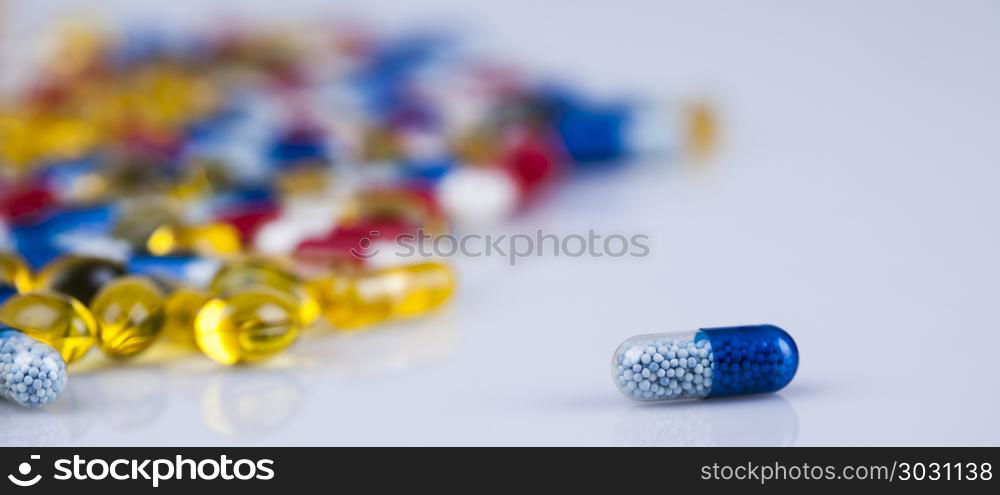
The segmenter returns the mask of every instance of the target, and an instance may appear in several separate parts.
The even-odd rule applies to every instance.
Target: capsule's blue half
[[[129,273],[182,281],[186,279],[187,271],[192,264],[197,263],[200,259],[194,256],[186,255],[167,255],[163,256],[149,255],[135,255],[129,259],[127,268]]]
[[[13,296],[19,294],[15,287],[7,284],[0,283],[0,306],[8,299]]]
[[[745,326],[703,329],[697,338],[707,338],[710,342],[714,359],[714,367],[715,379],[708,397],[718,397],[773,392],[785,387],[793,378],[798,366],[799,356],[796,344],[788,333],[774,325]]]

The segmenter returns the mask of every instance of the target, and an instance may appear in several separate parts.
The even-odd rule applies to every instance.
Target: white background
[[[50,19],[85,13],[100,18],[209,20],[208,12],[247,12],[289,17],[303,11],[352,11],[388,29],[426,20],[459,23],[490,51],[533,68],[584,82],[595,91],[637,91],[656,98],[690,95],[712,96],[723,111],[725,146],[711,166],[699,168],[670,163],[637,166],[628,171],[575,181],[529,215],[503,227],[507,232],[532,232],[539,226],[555,232],[649,233],[652,253],[644,259],[533,258],[509,267],[503,259],[458,259],[462,289],[450,311],[429,320],[356,335],[311,334],[283,357],[258,368],[220,369],[200,357],[147,356],[131,366],[99,366],[73,374],[67,396],[49,411],[28,412],[0,403],[0,443],[110,445],[546,444],[675,445],[700,444],[819,445],[1000,444],[1000,259],[1000,6],[997,2],[739,1],[529,1],[475,2],[437,1],[305,2],[299,11],[282,2],[222,2],[206,9],[202,2],[93,2],[9,2],[2,63],[13,64],[30,53],[31,40]],[[609,377],[609,356],[619,342],[631,334],[761,322],[780,324],[796,338],[802,355],[799,374],[791,385],[776,395],[681,404],[641,405],[620,397]]]

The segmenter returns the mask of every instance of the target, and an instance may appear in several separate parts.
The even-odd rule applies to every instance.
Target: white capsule
[[[509,217],[516,209],[519,198],[518,189],[511,176],[503,170],[492,168],[480,168],[462,167],[452,171],[442,178],[437,189],[439,202],[448,215],[456,224],[466,227],[477,227],[492,226]]]

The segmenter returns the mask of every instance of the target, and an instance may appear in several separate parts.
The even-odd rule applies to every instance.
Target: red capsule
[[[250,210],[226,212],[219,216],[217,220],[232,226],[238,231],[242,244],[246,246],[252,245],[258,231],[267,223],[275,219],[279,216],[279,210],[276,206],[270,205],[257,207]]]
[[[33,218],[39,217],[56,203],[54,195],[47,189],[36,186],[23,186],[11,185],[0,198],[0,215],[14,223],[29,222]]]
[[[414,224],[398,220],[376,219],[366,219],[338,226],[326,236],[308,239],[299,244],[295,251],[295,257],[308,263],[323,264],[335,264],[343,262],[354,264],[362,264],[376,253],[375,243],[393,242],[400,236],[406,234],[415,234],[418,229]]]
[[[511,138],[511,144],[504,154],[502,161],[503,168],[509,173],[518,187],[521,197],[521,206],[532,201],[550,185],[558,180],[564,174],[564,152],[555,140],[543,134],[534,133],[519,135]]]

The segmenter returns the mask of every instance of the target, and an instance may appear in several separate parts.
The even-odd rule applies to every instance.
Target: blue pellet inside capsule
[[[795,342],[784,330],[772,325],[747,326],[703,329],[695,339],[706,339],[710,342],[714,360],[714,373],[715,379],[708,397],[716,397],[771,392],[779,390],[789,383],[795,375],[798,365],[798,351]]]

